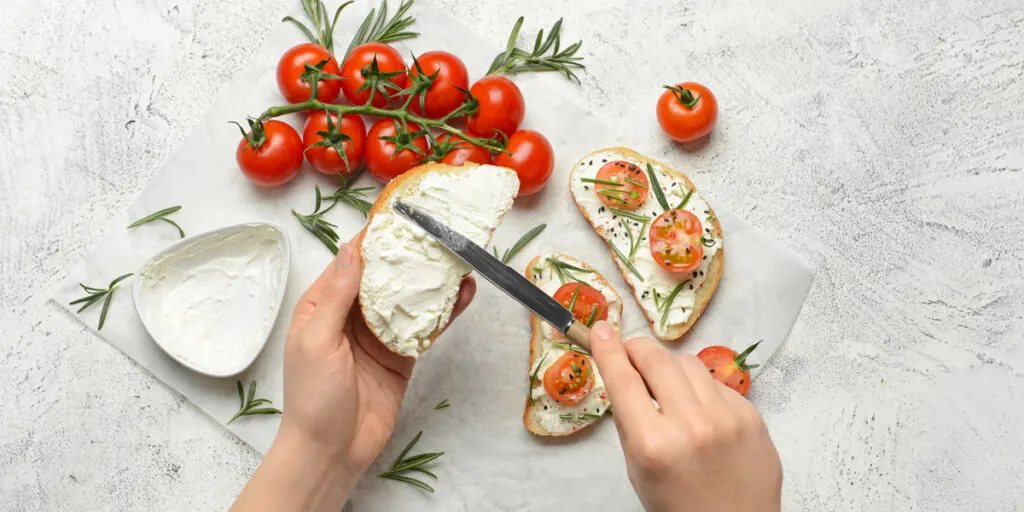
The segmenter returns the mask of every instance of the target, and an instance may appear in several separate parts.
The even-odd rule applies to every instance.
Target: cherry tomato
[[[465,98],[465,93],[460,89],[468,89],[468,71],[463,61],[453,54],[442,51],[431,51],[420,55],[416,60],[426,76],[438,73],[431,86],[427,91],[425,98],[415,97],[410,105],[410,110],[417,115],[423,115],[420,106],[420,99],[424,99],[426,108],[425,117],[430,118],[440,118],[450,113],[462,104]],[[409,78],[421,76],[415,64],[409,68]]]
[[[543,385],[548,395],[558,402],[567,405],[573,405],[583,400],[590,391],[594,382],[594,376],[591,363],[588,357],[576,351],[569,351],[563,355],[545,371],[543,378]]]
[[[302,139],[306,158],[313,167],[321,173],[335,175],[341,173],[348,178],[362,162],[365,145],[366,131],[364,122],[360,116],[353,114],[345,114],[338,123],[338,115],[332,113],[329,118],[325,111],[313,111],[305,123]],[[330,142],[335,142],[340,145],[347,159],[348,165],[333,145],[319,145],[326,139]],[[336,134],[332,134],[330,128],[332,124]]]
[[[525,115],[525,101],[519,88],[510,80],[501,76],[485,76],[476,82],[470,90],[471,95],[479,102],[478,111],[467,118],[467,128],[470,133],[483,137],[490,137],[501,134],[507,136],[516,132]]]
[[[408,81],[405,65],[399,52],[390,46],[382,43],[371,42],[360,45],[353,49],[342,65],[340,74],[344,79],[341,83],[342,92],[349,102],[355,105],[365,105],[371,96],[371,87],[359,90],[367,82],[367,78],[363,75],[363,69],[369,67],[375,59],[380,73],[400,73],[378,82],[374,96],[373,106],[380,108],[389,105],[388,96],[392,96],[407,85]]]
[[[653,221],[649,230],[649,246],[653,259],[661,266],[672,273],[687,273],[692,271],[702,262],[704,250],[701,243],[702,225],[699,219],[693,214],[688,211],[679,209],[671,209],[664,212]]]
[[[700,84],[692,82],[685,82],[673,87],[666,86],[666,91],[662,93],[657,104],[657,118],[663,130],[674,140],[684,142],[696,140],[710,133],[715,124],[718,114],[718,106],[716,98],[709,89]]]
[[[552,147],[546,138],[538,132],[530,130],[521,130],[514,133],[509,137],[506,149],[511,155],[501,153],[496,156],[493,164],[515,170],[520,182],[518,196],[526,196],[536,193],[543,188],[553,172],[554,164],[554,155]]]
[[[442,143],[449,143],[455,145],[455,148],[451,150],[442,158],[441,162],[449,165],[460,166],[467,162],[471,162],[483,165],[491,164],[493,159],[491,152],[480,146],[475,145],[456,135],[449,135],[442,139]]]
[[[298,173],[302,164],[302,140],[294,129],[284,122],[272,120],[262,122],[262,143],[257,148],[253,148],[248,140],[243,138],[236,149],[236,160],[243,173],[252,181],[260,186],[271,187],[280,185],[289,181]],[[257,126],[255,136],[256,140],[261,138],[260,130]],[[251,130],[248,136],[253,136]]]
[[[759,365],[746,365],[746,359],[753,350],[759,345],[760,340],[739,354],[727,347],[721,346],[712,346],[703,349],[696,355],[704,364],[715,379],[744,396],[748,395],[751,384],[749,370]]]
[[[618,185],[610,185],[606,183],[595,183],[594,189],[601,201],[608,206],[628,210],[634,210],[644,204],[647,200],[650,185],[646,173],[637,165],[624,161],[615,161],[604,164],[596,175],[596,180],[602,182],[614,182]]]
[[[606,320],[608,315],[607,300],[601,292],[587,284],[576,282],[563,284],[554,294],[553,298],[572,312],[576,319],[588,325],[600,320]]]
[[[406,147],[396,152],[397,146],[395,142],[381,139],[381,137],[394,137],[397,133],[395,121],[391,119],[381,119],[372,126],[367,136],[367,144],[365,153],[367,169],[374,177],[383,182],[387,182],[417,165],[427,153],[428,145],[425,134],[414,138],[410,137],[413,133],[421,130],[420,126],[409,123],[407,133],[400,137],[407,139],[403,141]],[[417,152],[409,147],[418,147],[421,153]]]
[[[324,47],[311,43],[304,43],[293,47],[285,52],[277,65],[276,74],[278,86],[281,93],[289,103],[298,103],[310,99],[311,88],[309,83],[301,80],[306,72],[305,64],[316,66],[322,62],[327,61],[322,69],[323,73],[339,76],[339,68],[337,62]],[[341,79],[319,79],[318,84],[317,99],[323,102],[332,102],[337,96],[342,86]]]

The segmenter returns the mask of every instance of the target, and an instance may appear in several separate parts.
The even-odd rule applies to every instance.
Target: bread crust
[[[527,430],[536,435],[558,437],[570,435],[580,431],[601,419],[593,418],[572,424],[579,427],[574,430],[570,429],[565,431],[548,431],[539,420],[542,404],[538,401],[531,400],[533,389],[543,386],[539,375],[537,380],[528,392],[523,418],[523,423]],[[561,253],[554,252],[534,257],[524,270],[525,276],[531,283],[536,284],[534,275],[533,268],[543,266],[542,256],[552,256],[571,264],[593,271],[591,276],[614,293],[618,307],[618,317],[621,321],[623,303],[621,296],[617,293],[604,276],[587,264],[571,256]],[[532,372],[538,363],[544,338],[542,329],[545,322],[534,314],[530,314],[531,332],[528,377]],[[619,330],[621,326],[613,323],[613,327]]]
[[[607,245],[612,258],[632,292],[647,320],[655,337],[663,341],[674,341],[682,337],[702,315],[714,295],[720,281],[724,264],[724,243],[708,264],[703,285],[696,293],[694,308],[686,323],[668,326],[667,333],[659,336],[654,327],[661,318],[656,318],[642,306],[640,293],[628,277],[629,270],[615,255],[610,246],[611,241],[595,231]],[[592,159],[593,155],[601,153],[614,152],[621,154],[631,160],[644,165],[648,163],[659,166],[667,173],[686,182],[688,189],[697,190],[696,186],[689,177],[665,164],[641,154],[632,149],[624,147],[611,147],[597,150],[582,157],[573,167],[569,175],[569,188],[578,209],[593,229],[594,222],[577,199],[572,184],[576,171],[583,162]],[[724,240],[720,223],[713,208],[708,203],[708,211],[713,217],[712,224],[715,237]]]

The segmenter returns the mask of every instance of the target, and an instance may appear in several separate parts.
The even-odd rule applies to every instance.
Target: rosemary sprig
[[[658,307],[660,308],[662,313],[659,323],[661,327],[665,327],[672,304],[676,297],[686,284],[690,283],[692,279],[687,279],[686,281],[680,282],[660,304]]]
[[[334,47],[333,32],[341,12],[346,7],[353,2],[352,0],[342,3],[334,13],[333,19],[329,21],[328,12],[322,0],[301,0],[303,9],[313,26],[313,30],[301,22],[290,16],[283,17],[282,22],[289,22],[295,24],[306,36],[312,42],[324,47],[333,55]]]
[[[250,384],[247,395],[243,389],[242,381],[236,381],[240,404],[240,409],[226,424],[230,424],[240,417],[247,416],[259,415],[282,414],[281,410],[271,407],[259,407],[268,404],[272,404],[271,400],[264,398],[255,398],[256,382],[254,379]]]
[[[588,270],[550,257],[545,259],[554,269],[560,280],[563,284],[568,280],[584,282],[571,274],[574,272],[585,273],[593,273],[593,270]]]
[[[417,37],[419,33],[405,30],[415,23],[415,18],[405,15],[412,6],[415,0],[403,0],[394,15],[388,20],[388,9],[387,0],[384,0],[378,8],[371,9],[357,30],[345,53],[346,58],[355,47],[368,42],[375,42],[388,43]]]
[[[540,369],[547,357],[547,352],[542,357],[533,371],[531,375],[528,392],[529,396],[529,400],[531,405],[534,403],[534,399],[532,390],[537,379],[538,374]]]
[[[590,353],[581,347],[573,344],[561,342],[553,342],[552,345],[553,347],[562,349],[568,351],[573,351],[578,352],[584,355],[590,356]]]
[[[167,217],[169,215],[182,209],[182,206],[178,205],[160,210],[142,218],[128,225],[126,229],[130,229],[159,220],[167,223],[175,227],[179,233],[180,238],[184,238],[185,234],[182,228],[175,222]]]
[[[618,249],[613,241],[609,241],[609,245],[614,253],[618,258],[626,267],[633,274],[642,282],[644,281],[643,277],[628,258]]]
[[[83,304],[76,312],[80,313],[101,300],[103,301],[97,330],[101,330],[104,325],[115,290],[116,291],[118,283],[133,275],[133,273],[127,273],[116,278],[110,282],[107,288],[100,288],[92,287],[79,283],[81,288],[86,292],[86,296],[75,300],[69,303],[69,305]]]
[[[523,248],[531,242],[546,228],[546,224],[540,224],[527,232],[516,241],[511,248],[505,250],[499,258],[497,249],[492,247],[495,257],[500,259],[502,263],[507,265]]]
[[[352,188],[356,177],[349,179],[341,176],[342,185],[331,195],[323,198],[324,201],[333,201],[347,204],[357,209],[366,217],[373,206],[371,202],[367,201],[365,193],[375,189],[373,186]]]
[[[449,401],[448,399],[444,399],[434,406],[434,410],[441,410],[449,407],[450,405]]]
[[[662,206],[663,210],[669,210],[669,205],[666,199],[655,172],[651,164],[648,162],[646,166],[649,179],[656,198],[659,204]]]
[[[558,20],[551,28],[545,39],[543,30],[537,33],[533,50],[529,51],[516,47],[516,43],[525,18],[521,16],[516,22],[508,40],[506,50],[496,56],[486,74],[491,75],[506,73],[514,74],[523,72],[538,71],[555,71],[564,74],[567,79],[574,80],[579,84],[579,79],[572,70],[586,69],[581,62],[584,58],[575,56],[582,44],[582,40],[560,50],[560,34],[562,19]],[[550,51],[550,55],[545,55]]]
[[[568,414],[562,414],[558,417],[562,420],[569,421],[581,421],[589,419],[596,419],[601,417],[600,415],[592,413],[586,413],[574,414],[570,413]]]
[[[650,222],[650,217],[619,209],[611,207],[607,209],[612,213],[619,216],[628,218],[634,220],[644,222]]]
[[[431,493],[435,492],[431,486],[418,479],[406,476],[401,474],[410,471],[414,471],[425,474],[437,480],[437,475],[422,467],[444,455],[446,452],[436,452],[419,454],[406,458],[407,454],[419,440],[424,432],[420,431],[401,452],[391,465],[388,470],[378,474],[378,477],[403,482],[418,487]]]
[[[336,225],[322,218],[322,216],[333,208],[337,203],[333,203],[325,209],[321,210],[322,204],[322,196],[318,184],[315,188],[316,193],[315,208],[313,213],[306,215],[298,213],[293,209],[291,212],[305,229],[310,232],[326,246],[333,254],[337,254],[339,236],[335,230]]]

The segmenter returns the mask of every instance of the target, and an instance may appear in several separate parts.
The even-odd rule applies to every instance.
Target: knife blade
[[[491,283],[558,330],[573,342],[589,350],[589,329],[581,322],[577,321],[571,312],[519,273],[502,263],[479,245],[422,210],[418,209],[400,201],[396,201],[393,206],[394,210],[407,219],[424,230],[433,238],[455,255],[464,261]]]

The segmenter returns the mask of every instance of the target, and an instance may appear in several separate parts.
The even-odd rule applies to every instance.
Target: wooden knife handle
[[[575,344],[580,346],[586,350],[590,351],[590,345],[589,341],[590,331],[582,322],[574,321],[569,328],[566,333],[567,338]]]

